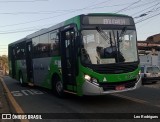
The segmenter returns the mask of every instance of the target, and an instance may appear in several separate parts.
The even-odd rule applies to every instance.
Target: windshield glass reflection
[[[134,62],[138,60],[137,50],[136,41],[136,34],[135,30],[128,30],[124,29],[120,30],[103,30],[100,28],[95,29],[97,30],[84,30],[82,31],[83,39],[83,44],[81,50],[81,58],[82,62],[86,63],[95,64],[106,64],[124,62]]]

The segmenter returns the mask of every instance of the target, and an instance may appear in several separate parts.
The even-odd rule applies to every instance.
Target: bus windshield
[[[83,41],[81,51],[81,59],[83,63],[98,64],[106,64],[124,62],[134,62],[138,61],[137,49],[136,42],[136,31],[134,30],[120,29],[122,30],[103,30],[100,28],[93,30],[82,30]]]

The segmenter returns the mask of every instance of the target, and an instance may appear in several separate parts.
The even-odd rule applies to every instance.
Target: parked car
[[[149,83],[157,83],[155,82],[160,81],[160,70],[158,66],[141,66],[141,70],[142,84]]]

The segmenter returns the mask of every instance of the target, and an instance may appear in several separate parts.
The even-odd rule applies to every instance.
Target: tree
[[[6,75],[7,74],[8,68],[8,57],[6,55],[2,55],[1,57],[0,55],[0,69],[2,69],[3,73],[1,74]]]

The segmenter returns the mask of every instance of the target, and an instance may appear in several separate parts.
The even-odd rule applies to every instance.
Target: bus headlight
[[[136,77],[135,76],[136,80],[137,81],[140,79],[141,75],[141,70],[139,70],[139,71]]]
[[[86,80],[91,83],[95,85],[99,86],[97,79],[94,78],[88,75],[86,75],[84,76],[85,80]]]
[[[84,76],[85,80],[90,81],[91,79],[92,78],[88,75],[86,75]]]
[[[141,74],[139,73],[136,78],[137,82],[140,78],[141,76]]]
[[[139,72],[139,75],[141,75],[141,69]]]

